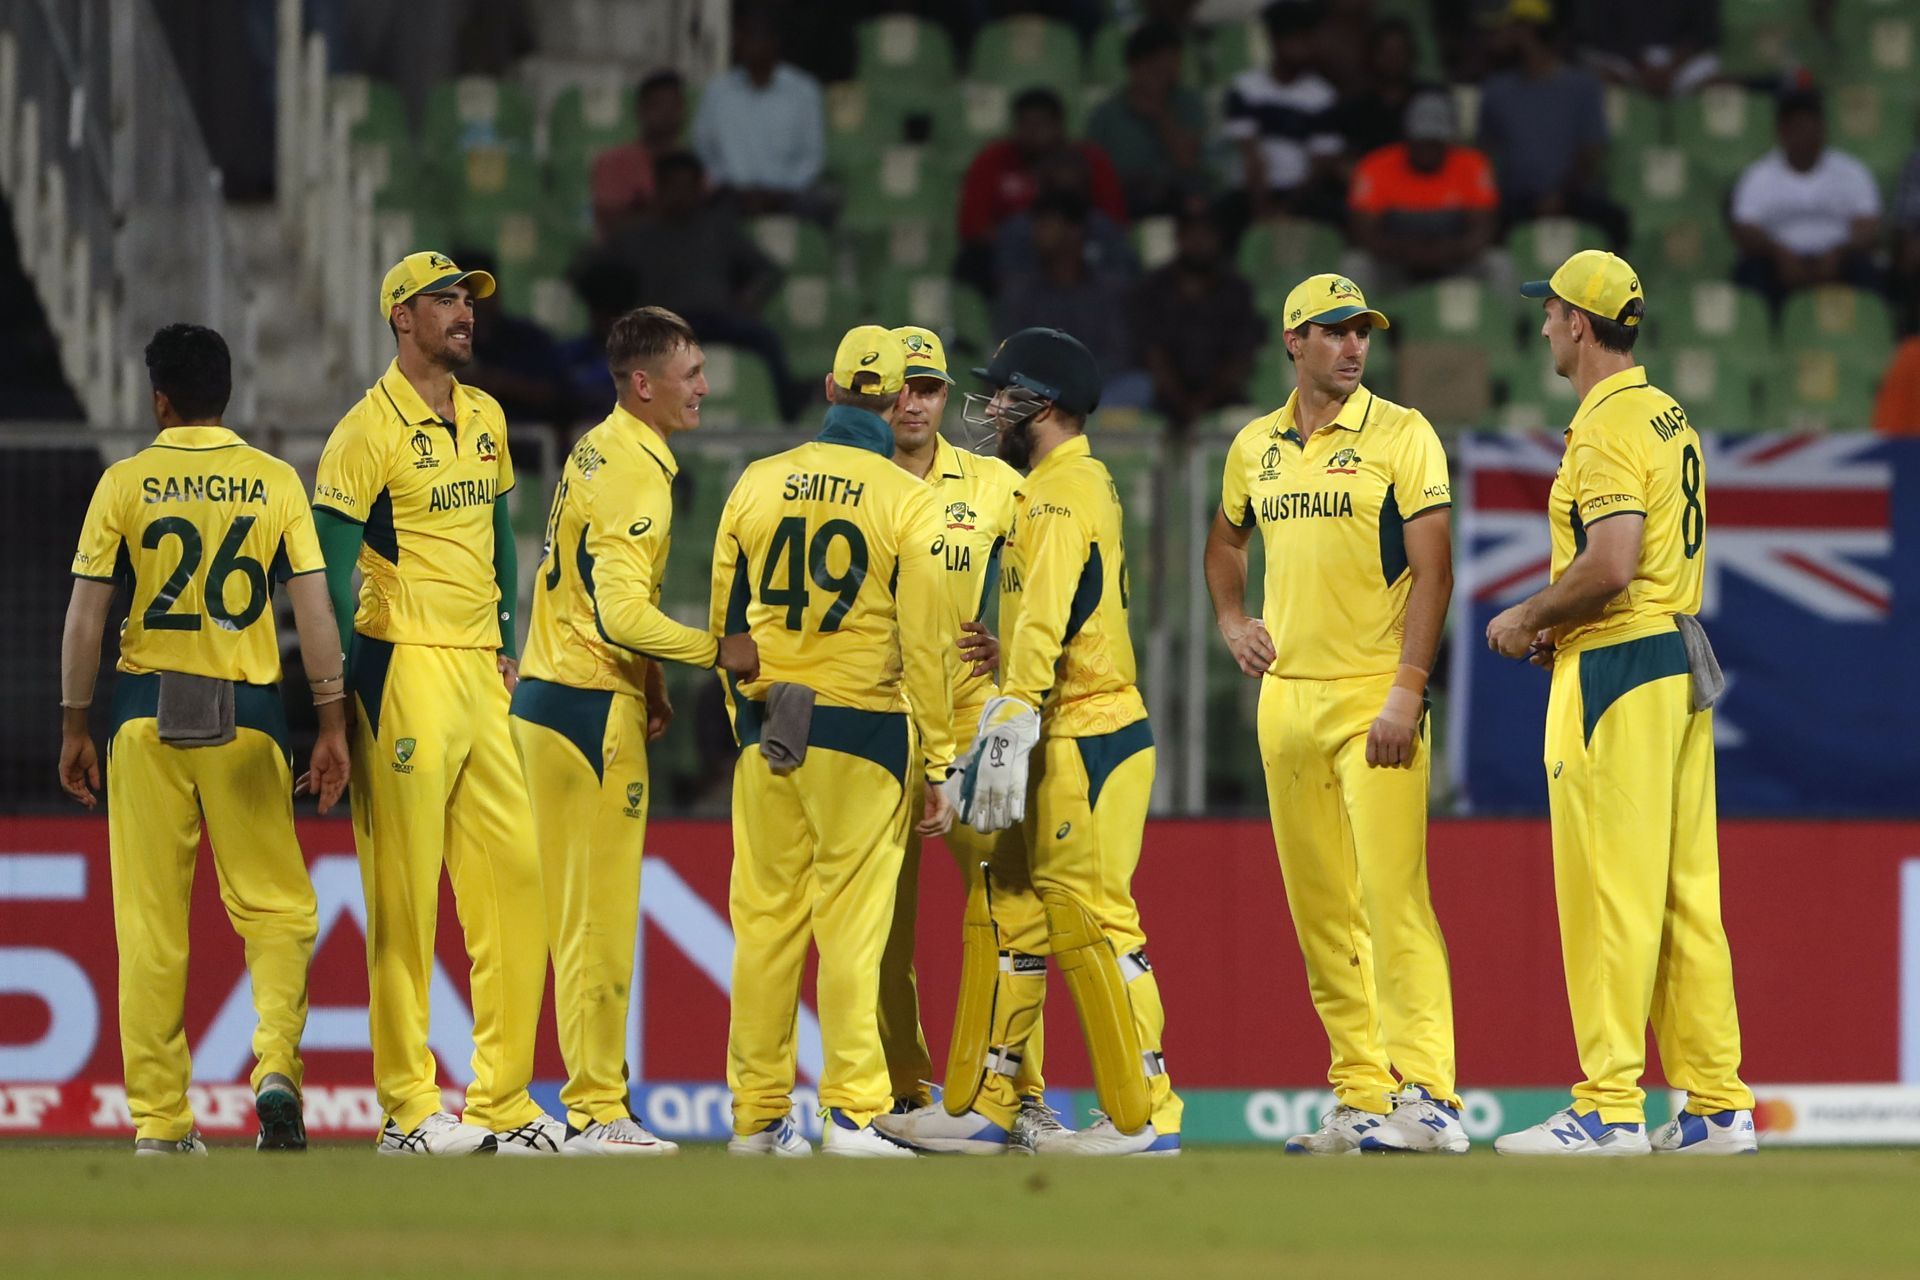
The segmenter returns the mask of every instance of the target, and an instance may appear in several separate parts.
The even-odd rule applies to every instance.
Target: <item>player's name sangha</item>
[[[172,475],[163,477],[147,477],[141,482],[143,504],[202,501],[223,502],[262,503],[267,502],[267,488],[264,479],[257,477],[206,474],[193,476]]]

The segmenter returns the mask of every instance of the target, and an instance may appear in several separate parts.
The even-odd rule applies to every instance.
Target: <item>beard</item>
[[[1025,421],[999,433],[996,445],[996,453],[999,458],[1017,470],[1026,471],[1030,465],[1033,446],[1030,424]]]
[[[452,340],[443,335],[438,344],[436,349],[429,353],[429,359],[441,368],[451,371],[462,369],[474,363],[474,347],[470,338],[463,352],[455,350]]]

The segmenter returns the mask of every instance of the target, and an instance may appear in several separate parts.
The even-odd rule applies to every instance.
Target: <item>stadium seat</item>
[[[537,282],[543,279],[563,277],[571,257],[582,242],[582,237],[558,219],[543,215],[538,208],[498,211],[489,223],[483,212],[471,206],[461,211],[459,228],[463,242],[491,248],[496,262],[498,287],[503,307],[515,315],[531,315],[535,308]]]
[[[1767,386],[1769,426],[1775,428],[1869,431],[1879,374],[1863,377],[1848,370],[1847,363],[1837,351],[1817,349],[1787,349],[1774,366]]]
[[[766,318],[785,343],[790,368],[806,373],[814,370],[825,371],[830,364],[837,342],[859,311],[856,302],[825,272],[795,272],[787,276],[781,289],[767,308]]]
[[[382,145],[411,156],[414,150],[414,138],[408,123],[405,106],[397,88],[385,82],[362,76],[343,75],[332,77],[329,86],[333,109],[346,115],[349,123],[349,137],[352,142]]]
[[[948,31],[934,22],[904,13],[870,19],[857,28],[856,78],[867,84],[913,81],[951,82],[955,78],[956,61]]]
[[[883,97],[871,84],[844,82],[828,86],[826,94],[826,165],[830,171],[849,183],[874,164],[877,156],[887,148],[907,145],[931,147],[936,168],[956,172],[970,158],[975,142],[968,130],[964,99],[950,82],[910,83],[898,86]]]
[[[516,83],[470,75],[436,85],[429,91],[422,134],[423,158],[453,177],[466,156],[502,151],[531,157],[534,131],[534,108],[528,92]]]
[[[1268,63],[1270,57],[1265,32],[1257,21],[1228,21],[1200,28],[1188,45],[1185,58],[1186,73],[1189,82],[1204,89],[1223,89],[1240,73]]]
[[[1736,79],[1765,81],[1778,77],[1796,58],[1804,61],[1814,52],[1817,42],[1808,19],[1809,6],[1801,0],[1729,0],[1721,6],[1721,56],[1724,70]]]
[[[1176,254],[1176,231],[1174,219],[1168,215],[1139,219],[1130,227],[1130,236],[1136,256],[1143,271],[1152,271],[1170,261]]]
[[[1660,145],[1669,141],[1669,119],[1665,105],[1648,95],[1622,86],[1610,86],[1605,92],[1605,111],[1611,148],[1614,155],[1631,155],[1646,147]]]
[[[813,222],[788,215],[769,215],[752,219],[747,226],[748,231],[762,250],[788,272],[809,273],[828,273],[833,267],[832,245],[825,231]]]
[[[1832,371],[1838,380],[1830,395],[1837,403],[1861,386],[1875,387],[1892,355],[1893,323],[1887,304],[1877,295],[1839,285],[1798,293],[1789,298],[1781,314],[1779,349],[1785,364],[1792,362],[1797,404],[1812,405],[1826,402],[1827,364],[1807,360],[1808,353],[1826,353],[1833,361]],[[1867,426],[1866,417],[1857,424]]]
[[[782,423],[773,380],[764,363],[751,352],[720,344],[703,346],[706,362],[706,374],[710,390],[701,407],[702,420],[712,425],[730,427],[773,427]]]
[[[879,295],[871,300],[875,322],[894,326],[913,324],[933,329],[949,347],[949,365],[959,365],[958,355],[983,356],[996,340],[987,303],[975,290],[957,283],[943,273],[904,274],[891,272],[880,281]]]
[[[571,86],[561,91],[551,106],[546,119],[544,154],[549,187],[558,200],[576,213],[587,212],[593,161],[601,152],[633,140],[636,133],[634,93],[631,86],[610,83]]]
[[[570,281],[563,276],[555,274],[534,278],[529,290],[530,300],[527,314],[558,340],[565,341],[586,333],[588,326],[587,314]]]
[[[1582,249],[1604,247],[1607,243],[1605,233],[1595,226],[1568,218],[1548,218],[1517,224],[1509,235],[1508,246],[1514,269],[1522,279],[1544,279],[1574,253]]]
[[[1457,278],[1411,289],[1382,302],[1382,309],[1392,322],[1391,334],[1400,349],[1404,380],[1408,344],[1413,342],[1458,344],[1483,351],[1487,370],[1495,377],[1505,377],[1518,359],[1518,298],[1508,291],[1494,291],[1477,279]]]
[[[1768,96],[1736,85],[1710,85],[1675,102],[1675,142],[1687,152],[1692,168],[1710,181],[1729,186],[1743,170],[1774,145],[1774,107]]]
[[[1238,253],[1238,266],[1251,282],[1264,307],[1271,298],[1271,310],[1277,313],[1285,296],[1300,280],[1339,261],[1344,244],[1338,231],[1324,224],[1298,219],[1274,219],[1253,224],[1243,236]]]
[[[978,31],[969,61],[969,79],[1001,85],[1014,92],[1036,85],[1053,88],[1069,103],[1080,98],[1082,55],[1079,39],[1071,28],[1063,23],[1032,15],[1019,15],[991,21]]]
[[[1725,187],[1700,172],[1687,151],[1677,146],[1649,147],[1627,161],[1624,180],[1616,184],[1616,193],[1629,205],[1636,230],[1666,226],[1679,220],[1703,217],[1718,218]]]
[[[1643,356],[1636,352],[1648,369],[1650,380],[1676,398],[1698,430],[1722,433],[1738,433],[1777,428],[1781,424],[1766,419],[1756,409],[1755,392],[1771,360],[1770,351],[1693,341],[1665,343]]]
[[[1828,134],[1831,145],[1856,156],[1872,170],[1881,187],[1883,196],[1897,179],[1902,165],[1915,146],[1915,97],[1911,81],[1896,83],[1850,83],[1837,86],[1827,103]]]
[[[1723,219],[1696,214],[1673,213],[1664,224],[1650,224],[1637,228],[1633,260],[1664,291],[1673,284],[1725,279],[1731,272],[1735,258],[1735,247]]]
[[[951,221],[957,194],[957,182],[933,147],[896,145],[884,148],[850,173],[842,219],[844,226],[856,232],[883,232],[896,217]]]

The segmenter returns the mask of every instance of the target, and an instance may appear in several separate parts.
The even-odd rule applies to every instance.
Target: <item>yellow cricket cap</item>
[[[895,333],[880,325],[861,325],[849,330],[841,340],[835,354],[832,369],[833,382],[839,387],[867,394],[895,394],[903,387],[906,375],[906,347]],[[855,385],[861,375],[872,375],[878,378],[878,386]]]
[[[937,334],[926,328],[915,326],[902,326],[892,330],[892,334],[902,343],[905,355],[905,377],[935,377],[949,384],[955,383],[948,371],[944,347]]]
[[[1568,258],[1548,280],[1521,284],[1520,294],[1532,298],[1558,297],[1570,305],[1593,314],[1631,327],[1639,324],[1645,309],[1645,299],[1637,274],[1624,259],[1603,250],[1583,250]]]
[[[1348,278],[1332,273],[1314,275],[1299,284],[1288,294],[1284,305],[1285,329],[1293,330],[1303,323],[1335,325],[1359,315],[1370,315],[1377,326],[1383,329],[1390,327],[1387,317],[1376,309],[1369,307],[1360,289]]]
[[[420,293],[437,292],[465,282],[475,298],[485,298],[494,293],[496,284],[493,276],[485,270],[463,271],[446,255],[435,251],[420,251],[406,256],[386,273],[380,290],[379,313],[383,319],[388,318],[392,307]]]

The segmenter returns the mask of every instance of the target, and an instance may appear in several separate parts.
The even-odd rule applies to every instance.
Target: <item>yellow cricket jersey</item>
[[[1418,411],[1386,401],[1359,386],[1332,422],[1302,441],[1294,422],[1296,391],[1279,410],[1249,422],[1230,445],[1222,481],[1222,514],[1237,529],[1259,524],[1265,560],[1263,616],[1277,655],[1267,674],[1291,679],[1337,679],[1394,673],[1399,663],[1411,577],[1402,531],[1407,520],[1452,504],[1446,456],[1432,425]]]
[[[947,537],[934,491],[893,463],[892,429],[879,416],[846,406],[832,407],[816,440],[748,465],[724,508],[715,542],[711,631],[728,634],[749,629],[758,647],[760,670],[754,682],[727,681],[736,698],[728,707],[740,732],[740,701],[761,702],[774,682],[791,682],[813,688],[819,704],[871,712],[911,712],[930,776],[942,777],[955,752],[951,728],[958,622],[943,577]]]
[[[617,406],[610,416],[576,442],[555,489],[540,569],[536,578],[529,640],[521,666],[522,675],[575,687],[643,694],[646,657],[712,667],[718,656],[714,636],[671,619],[658,607],[671,539],[672,487],[678,465],[664,437],[643,421]]]
[[[936,437],[935,456],[925,481],[933,487],[946,531],[945,553],[946,585],[958,621],[980,620],[984,615],[988,594],[998,578],[1004,543],[1012,525],[1019,473],[999,459],[956,448],[943,437]],[[955,742],[971,742],[982,706],[996,691],[992,674],[973,676],[970,664],[960,664],[954,694]]]
[[[106,469],[91,500],[72,565],[73,575],[105,582],[126,582],[131,590],[130,612],[122,630],[118,670],[133,674],[172,671],[265,686],[280,679],[280,652],[270,599],[271,582],[324,569],[303,484],[290,464],[245,444],[235,433],[221,426],[184,426],[161,431],[152,445]]]
[[[1639,563],[1630,586],[1610,602],[1597,620],[1564,628],[1555,640],[1561,650],[1577,650],[1671,629],[1673,614],[1698,612],[1702,597],[1706,524],[1704,457],[1700,438],[1680,406],[1666,393],[1649,385],[1645,369],[1637,366],[1603,379],[1585,396],[1566,432],[1566,451],[1550,492],[1551,576],[1556,582],[1586,545],[1586,528],[1611,516],[1632,513],[1646,517]]]
[[[500,646],[499,593],[493,563],[494,501],[514,486],[503,412],[491,395],[454,382],[455,423],[445,421],[429,408],[398,369],[397,360],[333,430],[318,465],[313,505],[365,526],[357,563],[364,580],[353,629],[375,640],[446,647],[496,649]]]
[[[1118,491],[1106,466],[1093,457],[1084,434],[1056,446],[1021,483],[1001,577],[1002,692],[1040,709],[1043,736],[1088,737],[1109,733],[1146,718],[1145,705],[1135,685],[1136,665],[1129,629],[1129,587]]]

